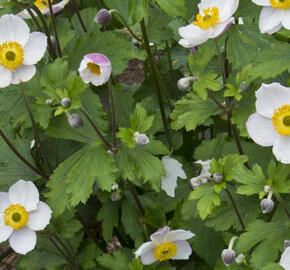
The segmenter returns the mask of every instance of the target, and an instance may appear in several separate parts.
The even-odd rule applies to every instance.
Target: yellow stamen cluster
[[[19,205],[20,204],[16,204],[14,205],[10,205],[4,212],[4,224],[7,226],[11,226],[14,230],[18,230],[26,226],[26,225],[28,221],[29,214],[28,213],[23,206]]]
[[[214,25],[220,21],[219,15],[219,11],[218,7],[214,6],[215,7],[205,9],[203,10],[204,16],[202,14],[198,14],[196,17],[196,21],[193,22],[193,24],[199,27],[204,30],[208,29],[209,28]]]
[[[170,259],[175,256],[177,251],[177,245],[171,242],[165,242],[156,247],[154,251],[154,255],[155,259],[161,261],[165,261]]]
[[[34,3],[35,7],[36,5],[37,7],[40,11],[48,11],[49,9],[49,7],[48,0],[36,0]],[[51,4],[52,3],[54,2],[51,0]]]
[[[274,111],[274,113],[272,117],[272,122],[275,130],[281,135],[286,135],[284,136],[290,135],[290,105],[284,105]]]
[[[91,62],[87,64],[87,66],[91,73],[98,75],[102,75],[101,74],[100,66]]]
[[[270,2],[273,8],[287,9],[290,8],[290,0],[270,0]]]
[[[8,41],[0,45],[0,64],[7,69],[14,71],[20,66],[22,65],[24,58],[24,51],[21,45],[17,42]]]

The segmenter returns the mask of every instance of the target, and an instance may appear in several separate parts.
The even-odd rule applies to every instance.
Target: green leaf
[[[118,131],[117,136],[121,141],[121,142],[125,143],[127,147],[131,148],[135,148],[136,146],[136,142],[134,138],[134,131],[132,129],[128,128],[119,128],[119,133]]]
[[[258,270],[267,265],[268,262],[274,262],[277,258],[279,254],[279,251],[282,251],[284,241],[289,235],[290,231],[289,222],[284,223],[280,221],[274,222],[265,222],[261,220],[257,220],[249,225],[246,232],[241,235],[238,241],[237,249],[241,252],[246,252],[253,248],[254,248],[250,261],[253,269]]]
[[[134,24],[141,21],[147,14],[148,8],[148,0],[128,0],[128,5],[129,13],[132,17],[133,24]]]
[[[161,228],[165,226],[166,224],[166,217],[164,211],[163,211],[158,207],[156,208],[147,208],[145,212],[145,217],[146,223],[156,228]]]
[[[208,99],[208,100],[203,101],[193,93],[190,93],[184,97],[180,100],[176,102],[174,111],[171,115],[171,118],[173,121],[171,125],[173,129],[177,130],[185,127],[187,131],[195,130],[197,126],[203,123],[211,116],[219,114],[220,110],[214,102],[214,101]]]
[[[118,269],[119,270],[128,270],[128,266],[130,262],[127,254],[125,254],[124,250],[120,251],[115,251],[114,253],[110,254],[105,254],[101,257],[97,258],[98,263],[104,267],[106,268],[104,269],[114,270]]]
[[[282,268],[278,263],[269,263],[264,267],[263,266],[262,270],[284,270],[283,266]]]
[[[113,228],[118,226],[119,222],[119,203],[110,201],[104,203],[98,214],[97,219],[102,222],[102,230],[103,230],[102,234],[106,242],[111,238],[113,232]]]
[[[198,95],[202,100],[206,100],[208,96],[207,90],[214,91],[221,89],[221,85],[220,84],[216,79],[217,75],[213,74],[206,74],[200,76],[198,81],[196,81],[193,85],[193,89]]]
[[[203,184],[192,191],[189,197],[189,200],[198,200],[197,205],[197,209],[201,218],[204,219],[208,216],[211,215],[215,207],[220,205],[221,201],[220,200],[219,194],[217,194],[214,190],[212,185],[210,184]]]
[[[147,116],[147,113],[140,103],[139,102],[136,106],[134,113],[131,117],[130,119],[131,125],[131,127],[134,132],[137,131],[141,133],[144,133],[151,128],[152,124],[154,120],[154,116]]]
[[[116,154],[115,157],[122,178],[127,179],[137,184],[139,183],[139,179],[143,180],[144,183],[149,182],[156,191],[160,191],[161,181],[161,177],[166,174],[163,168],[163,163],[156,157],[152,155],[145,150],[141,147],[137,147],[133,149],[127,148],[120,149]]]
[[[88,32],[96,32],[100,33],[98,24],[94,21],[94,19],[98,11],[98,9],[94,8],[88,8],[80,11],[80,14],[82,18],[84,24]],[[77,13],[75,13],[72,18],[71,21],[74,28],[76,32],[80,35],[84,33],[84,31],[79,19]]]
[[[186,17],[187,12],[185,2],[185,0],[156,0],[156,1],[160,6],[167,14],[173,18],[176,18],[177,16]]]
[[[70,59],[70,65],[72,69],[78,69],[80,63],[84,56],[89,53],[96,51],[105,55],[109,58],[112,64],[114,75],[119,74],[124,71],[128,64],[129,60],[136,58],[142,60],[146,57],[143,52],[137,50],[133,44],[122,36],[112,32],[108,31],[100,33],[92,33],[82,34],[76,42],[71,54]]]

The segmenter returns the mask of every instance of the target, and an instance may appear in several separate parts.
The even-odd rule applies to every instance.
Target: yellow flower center
[[[290,0],[270,0],[270,2],[273,8],[287,9],[290,8]]]
[[[290,105],[284,105],[274,111],[274,113],[272,117],[272,121],[275,131],[276,129],[278,133],[282,135],[290,135]]]
[[[175,244],[171,242],[164,242],[155,248],[154,252],[154,256],[156,260],[163,261],[168,260],[175,256],[176,252],[177,252],[177,248],[176,244]]]
[[[196,17],[196,21],[193,22],[193,24],[199,27],[204,30],[208,29],[209,28],[219,22],[220,18],[219,17],[219,11],[218,7],[214,6],[215,7],[205,9],[203,10],[204,16],[202,14],[198,14]]]
[[[22,65],[24,58],[24,51],[21,45],[17,42],[14,42],[10,41],[8,42],[2,43],[0,46],[0,64],[7,69],[14,71],[20,66]]]
[[[14,230],[18,230],[26,226],[26,225],[28,221],[29,214],[28,213],[23,206],[19,205],[20,204],[16,204],[14,205],[10,205],[4,212],[4,222],[6,226],[11,226]]]
[[[36,0],[34,3],[35,6],[41,11],[45,11],[49,10],[49,7],[48,0]],[[52,3],[54,2],[51,0],[51,4]]]
[[[97,75],[101,75],[100,66],[96,64],[90,62],[90,63],[87,64],[87,66],[91,73],[93,73]]]

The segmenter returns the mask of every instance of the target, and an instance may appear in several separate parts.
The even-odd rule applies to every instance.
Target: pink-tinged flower
[[[37,239],[36,232],[44,229],[49,223],[52,212],[49,206],[39,200],[39,193],[35,185],[30,181],[20,180],[11,186],[8,192],[0,192],[0,243],[9,239],[9,244],[14,251],[20,254],[25,254],[34,249]]]
[[[263,6],[260,16],[259,21],[259,26],[261,33],[267,33],[272,34],[278,31],[279,31],[282,26],[289,30],[290,30],[290,1],[288,0],[253,0],[251,1],[258,5]]]
[[[80,75],[82,79],[86,84],[91,83],[96,86],[97,86],[101,85],[105,83],[109,80],[112,70],[111,62],[110,61],[105,55],[97,53],[92,53],[84,56],[83,60],[81,61],[80,66],[78,70]]]
[[[48,4],[48,0],[36,0],[34,3],[35,6],[39,9],[41,13],[45,15],[49,15],[50,13],[49,5]],[[55,14],[61,11],[66,5],[70,0],[64,0],[60,2],[52,5],[53,14]],[[32,18],[26,9],[16,15],[24,19],[27,19]],[[31,12],[37,17],[38,16],[36,12],[32,9],[31,8]],[[50,1],[53,2],[53,0]]]
[[[153,263],[157,261],[165,261],[170,259],[177,260],[187,260],[192,253],[192,249],[186,240],[187,240],[195,236],[192,232],[183,230],[176,230],[170,231],[169,227],[165,226],[165,227],[159,230],[150,236],[151,241],[143,243],[138,249],[135,253],[136,257],[141,257],[141,260],[144,265],[148,265]]]
[[[290,247],[287,247],[283,253],[281,257],[280,264],[285,270],[290,270]]]
[[[30,29],[24,20],[15,15],[3,15],[0,19],[0,87],[5,87],[11,84],[17,84],[31,80],[35,74],[36,70],[35,65],[44,56],[47,45],[47,38],[43,33],[35,32],[30,33]]]
[[[253,140],[256,143],[262,146],[273,146],[273,153],[277,159],[283,163],[290,164],[290,150],[289,152],[290,145],[290,88],[285,87],[276,82],[271,84],[263,84],[256,92],[256,112],[251,115],[247,121],[246,125],[249,135]]]
[[[184,27],[179,28],[179,34],[182,38],[179,42],[180,45],[187,48],[191,48],[199,45],[205,42],[209,39],[215,38],[224,33],[231,25],[234,21],[233,15],[236,11],[239,4],[239,0],[202,0],[198,5],[199,11],[194,22]]]

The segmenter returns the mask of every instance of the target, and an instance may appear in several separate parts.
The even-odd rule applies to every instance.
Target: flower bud
[[[150,142],[148,137],[144,134],[140,134],[139,132],[135,132],[134,134],[134,138],[136,142],[137,145],[143,146],[149,144],[149,142]]]
[[[107,153],[112,156],[114,156],[114,154],[111,150],[107,150]]]
[[[67,108],[69,108],[71,106],[71,102],[70,98],[66,98],[68,97],[64,98],[61,100],[61,103],[62,107]]]
[[[52,105],[53,101],[53,99],[47,99],[45,102],[46,105]]]
[[[264,199],[260,202],[260,206],[263,214],[267,214],[271,212],[273,210],[274,206],[274,201],[273,201],[270,199]]]
[[[284,243],[284,247],[285,249],[289,247],[290,247],[290,240],[285,240]]]
[[[235,251],[228,249],[224,249],[222,252],[221,256],[222,260],[227,267],[231,265],[234,262],[235,258]]]
[[[95,20],[96,23],[103,25],[110,23],[110,22],[112,18],[111,12],[109,10],[105,9],[100,9],[97,13],[97,14],[94,20]]]
[[[113,190],[113,191],[118,189],[119,187],[117,183],[115,184],[113,184],[111,190]]]
[[[237,264],[241,264],[241,263],[245,262],[245,255],[244,254],[240,254],[236,257],[235,261]]]
[[[193,190],[202,184],[200,180],[196,181],[196,178],[192,178],[190,181],[190,185],[192,189]]]
[[[74,113],[68,117],[68,122],[71,127],[75,128],[79,128],[84,126],[84,123],[80,115],[76,113]]]
[[[189,78],[182,78],[178,80],[177,84],[177,88],[181,91],[185,91],[189,89],[191,85],[191,81],[189,80],[187,79]]]
[[[117,190],[115,193],[114,191],[111,195],[111,200],[114,202],[119,201],[121,199],[121,195]]]
[[[213,181],[216,183],[221,183],[223,180],[223,174],[218,172],[216,172],[213,176]]]
[[[271,187],[269,185],[265,185],[264,188],[264,192],[269,193],[271,191]]]

